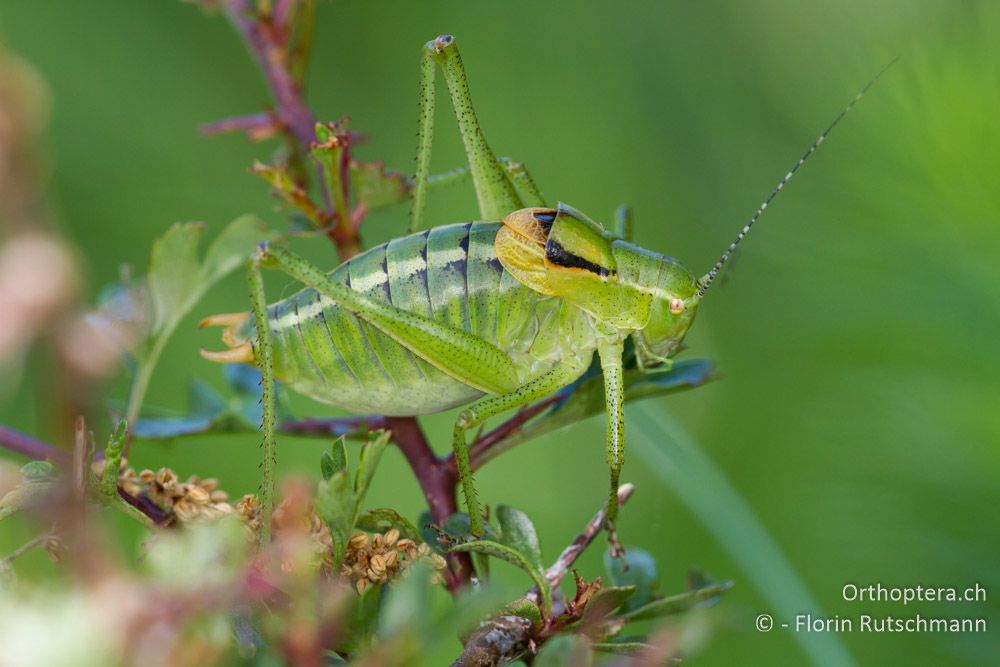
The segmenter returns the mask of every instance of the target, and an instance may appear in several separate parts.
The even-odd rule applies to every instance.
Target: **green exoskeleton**
[[[484,521],[470,470],[467,432],[494,416],[549,395],[583,375],[596,351],[604,377],[607,416],[607,456],[611,474],[607,527],[614,551],[619,549],[614,533],[618,485],[625,454],[622,368],[623,346],[631,338],[640,368],[650,372],[668,368],[715,276],[759,215],[857,98],[840,115],[787,174],[711,270],[700,279],[675,259],[630,243],[630,223],[623,215],[613,233],[567,205],[548,207],[522,164],[497,159],[478,124],[458,50],[452,37],[443,35],[425,45],[422,62],[420,131],[410,235],[370,249],[329,272],[315,267],[282,246],[263,243],[248,263],[253,312],[207,318],[203,324],[226,325],[223,338],[230,350],[202,353],[216,362],[251,362],[263,369],[265,452],[273,452],[275,379],[311,398],[356,412],[403,416],[422,415],[468,404],[454,425],[453,446],[474,535],[482,535]],[[480,209],[480,220],[424,229],[434,114],[434,80],[437,66],[442,68],[461,132]],[[260,267],[279,268],[306,286],[299,292],[272,305],[265,305]]]

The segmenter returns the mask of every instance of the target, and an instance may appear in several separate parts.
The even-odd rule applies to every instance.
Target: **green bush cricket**
[[[477,122],[459,52],[452,36],[441,36],[424,46],[421,70],[419,139],[410,234],[357,255],[328,273],[281,246],[263,243],[248,262],[252,311],[206,318],[201,325],[222,325],[227,351],[202,353],[212,361],[253,363],[262,369],[266,467],[274,453],[274,380],[308,397],[358,413],[415,416],[467,405],[455,424],[452,443],[474,536],[483,534],[484,520],[470,470],[467,432],[494,416],[542,398],[580,378],[597,352],[604,378],[607,418],[607,454],[611,480],[606,525],[614,554],[622,553],[615,532],[619,478],[624,461],[623,350],[630,337],[640,369],[648,373],[668,369],[710,285],[764,210],[842,118],[878,78],[881,72],[857,94],[786,174],[706,275],[698,279],[676,259],[632,245],[629,214],[619,213],[614,233],[569,206],[548,207],[523,164],[497,159]],[[424,229],[424,211],[428,189],[437,66],[442,68],[466,152],[482,220]],[[261,267],[280,269],[306,286],[300,292],[271,305],[265,304]]]

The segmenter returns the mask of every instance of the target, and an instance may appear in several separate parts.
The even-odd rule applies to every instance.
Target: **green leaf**
[[[199,291],[199,272],[198,249],[204,229],[203,223],[177,223],[153,243],[148,274],[148,284],[152,300],[154,317],[153,332],[157,334],[169,329],[183,314],[190,296]]]
[[[235,219],[211,242],[206,250],[200,273],[201,279],[213,284],[232,271],[242,266],[255,247],[263,241],[277,238],[253,215],[245,215]]]
[[[105,464],[104,469],[98,483],[98,493],[105,502],[118,500],[118,487],[119,471],[128,429],[126,420],[121,419],[114,432],[110,435],[109,440],[104,452]]]
[[[332,475],[329,479],[321,480],[318,485],[315,502],[316,513],[326,522],[330,530],[334,548],[334,566],[339,567],[345,552],[347,542],[351,535],[355,519],[355,494],[346,469]]]
[[[543,620],[537,604],[526,598],[522,597],[510,603],[501,609],[498,615],[513,615],[528,619],[534,624],[540,624]]]
[[[500,559],[512,564],[525,571],[532,578],[539,589],[542,601],[542,613],[545,618],[551,614],[552,607],[551,587],[542,569],[531,564],[521,552],[503,544],[490,540],[481,539],[455,545],[448,550],[452,552],[465,552],[480,553]]]
[[[610,616],[626,602],[636,591],[635,586],[613,586],[601,588],[590,600],[585,608],[581,621],[584,626],[597,622]]]
[[[371,532],[385,532],[392,528],[396,528],[400,532],[401,536],[418,542],[422,541],[421,533],[411,522],[395,510],[388,508],[375,508],[360,513],[355,525],[359,529]]]
[[[560,635],[547,642],[534,662],[532,667],[591,667],[593,663],[593,655],[589,644],[583,637],[575,635]]]
[[[362,496],[366,493],[381,457],[389,442],[390,433],[386,431],[379,431],[372,434],[372,439],[362,446],[359,459],[358,470],[355,476],[354,485],[355,490]]]
[[[251,216],[243,216],[228,224],[207,249],[203,261],[199,259],[199,247],[205,226],[200,223],[177,223],[153,244],[147,281],[153,305],[153,335],[169,332],[180,318],[184,316],[211,285],[244,263],[252,250],[260,242],[274,237],[261,222]]]
[[[381,457],[389,443],[390,433],[386,431],[379,431],[372,434],[370,440],[362,446],[359,458],[358,469],[355,476],[354,485],[355,502],[354,513],[354,519],[360,512],[360,507],[372,480]]]
[[[324,228],[327,222],[325,213],[311,199],[306,191],[296,183],[286,168],[278,166],[266,165],[257,161],[251,169],[252,173],[261,177],[272,186],[274,194],[303,213],[306,219],[316,228]]]
[[[625,562],[620,558],[612,558],[609,551],[604,553],[605,567],[613,583],[618,586],[631,586],[635,588],[635,594],[625,603],[625,610],[630,610],[643,605],[654,599],[659,582],[659,578],[655,560],[651,554],[641,549],[629,549],[627,553],[628,570],[625,569]]]
[[[352,161],[350,165],[350,175],[353,191],[359,203],[363,203],[369,212],[389,205],[406,201],[410,196],[413,187],[412,180],[401,172],[386,169],[382,161],[370,162]]]
[[[334,441],[330,451],[324,452],[321,456],[321,471],[324,479],[328,479],[338,472],[347,468],[347,457],[345,445],[345,438],[342,436]]]
[[[637,621],[667,616],[684,612],[704,602],[714,599],[732,587],[732,581],[709,585],[705,587],[675,595],[656,599],[639,607],[632,609],[621,615],[621,618],[630,621]]]
[[[40,460],[27,463],[21,467],[20,472],[23,481],[27,483],[41,481],[54,481],[56,477],[56,469],[53,463],[49,461],[43,461]]]
[[[152,328],[144,340],[132,342],[132,350],[137,362],[125,416],[130,424],[136,424],[151,374],[167,341],[181,319],[191,310],[207,289],[229,272],[244,262],[256,244],[273,236],[262,223],[251,217],[245,216],[235,220],[225,228],[207,250],[204,261],[199,259],[198,249],[204,229],[201,223],[184,223],[175,225],[153,243],[147,280],[147,288],[152,306]]]
[[[534,525],[525,513],[513,507],[501,504],[497,506],[496,510],[501,532],[501,543],[520,552],[532,566],[538,569],[543,569],[541,550]]]

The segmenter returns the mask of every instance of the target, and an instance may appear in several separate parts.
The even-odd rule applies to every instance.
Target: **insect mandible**
[[[308,397],[358,413],[415,416],[467,405],[455,423],[452,442],[473,535],[483,535],[484,518],[473,482],[466,434],[489,418],[547,396],[583,376],[596,350],[604,377],[610,490],[606,527],[614,554],[621,551],[615,532],[619,478],[624,461],[623,349],[631,338],[639,368],[649,373],[669,368],[707,290],[744,237],[784,185],[881,74],[875,76],[836,117],[761,204],[712,268],[700,279],[677,260],[630,243],[630,222],[622,217],[612,232],[566,204],[549,207],[522,163],[498,159],[485,138],[474,111],[456,40],[445,34],[424,45],[421,69],[419,139],[409,235],[365,251],[327,273],[280,245],[263,243],[248,262],[252,311],[207,317],[201,325],[222,325],[226,351],[201,351],[208,360],[253,363],[263,370],[265,455],[274,448],[274,380]],[[424,229],[434,117],[436,67],[442,69],[462,137],[479,206],[480,220]],[[304,290],[266,306],[261,271],[262,267],[279,269],[305,285]]]

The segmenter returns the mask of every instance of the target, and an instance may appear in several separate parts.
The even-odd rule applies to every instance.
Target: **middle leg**
[[[487,397],[474,404],[462,412],[456,422],[453,435],[453,448],[458,471],[470,518],[470,529],[473,535],[479,536],[483,535],[484,520],[474,485],[467,440],[465,432],[478,426],[491,417],[511,409],[517,408],[544,397],[574,381],[583,374],[587,367],[586,363],[561,365],[507,394]]]

